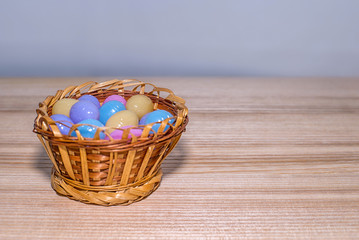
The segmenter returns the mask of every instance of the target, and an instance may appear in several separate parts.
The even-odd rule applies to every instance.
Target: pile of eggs
[[[123,129],[130,128],[130,133],[127,138],[131,138],[132,134],[137,137],[141,136],[142,132],[142,128],[131,128],[141,125],[146,125],[151,123],[155,123],[152,127],[153,132],[157,132],[160,126],[160,122],[168,118],[173,118],[168,121],[172,125],[174,121],[172,114],[164,110],[154,110],[154,105],[151,99],[144,95],[138,94],[131,97],[127,100],[121,96],[117,95],[111,95],[105,99],[102,105],[97,98],[91,95],[83,95],[78,99],[64,98],[59,100],[53,105],[51,119],[55,121],[58,128],[63,135],[68,135],[73,124],[85,124],[77,128],[82,136],[86,138],[93,138],[98,127],[111,127],[108,132],[113,139],[122,139],[123,130],[113,128],[119,128]],[[100,132],[100,139],[110,139],[104,132]],[[72,130],[71,136],[76,137],[76,132]],[[167,125],[164,130],[165,131],[170,127]]]

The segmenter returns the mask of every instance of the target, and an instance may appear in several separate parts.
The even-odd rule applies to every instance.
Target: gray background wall
[[[123,76],[159,75],[253,76],[359,76],[359,1],[353,0],[334,1],[330,0],[247,0],[183,0],[179,1],[161,0],[134,1],[106,0],[64,0],[60,1],[44,0],[0,0],[0,76]]]

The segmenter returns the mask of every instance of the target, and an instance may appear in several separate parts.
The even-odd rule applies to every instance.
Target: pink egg
[[[112,95],[108,97],[104,100],[103,104],[107,103],[107,102],[115,100],[116,101],[120,101],[125,107],[127,102],[122,96],[116,95]]]
[[[116,129],[118,130],[114,130],[110,135],[113,139],[122,139],[123,134],[123,130],[122,130]],[[132,133],[134,136],[139,137],[140,137],[143,131],[142,129],[137,129],[133,128],[135,129],[130,129],[130,133]],[[129,128],[134,126],[125,126],[121,128],[124,129]],[[128,139],[132,139],[132,135],[130,134],[128,136]],[[111,139],[107,136],[104,138],[107,140]]]

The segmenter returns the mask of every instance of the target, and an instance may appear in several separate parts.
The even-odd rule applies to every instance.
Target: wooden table
[[[111,78],[77,78],[38,79],[24,78],[2,78],[0,82],[0,111],[2,119],[0,141],[0,239],[170,239],[175,238],[198,239],[359,239],[359,79],[343,79],[325,78],[319,79],[281,78],[277,79],[237,78],[139,78],[172,89],[178,95],[186,99],[190,112],[190,122],[179,144],[164,162],[163,169],[165,174],[160,188],[147,199],[129,206],[104,207],[83,204],[57,195],[50,186],[51,163],[32,129],[36,105],[47,96],[70,85],[79,84],[89,80],[104,81]]]

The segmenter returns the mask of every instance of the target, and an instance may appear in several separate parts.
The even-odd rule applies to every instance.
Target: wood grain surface
[[[221,239],[359,239],[359,79],[309,78],[154,78],[138,78],[173,90],[177,95],[186,99],[189,110],[190,123],[179,144],[163,163],[164,176],[160,188],[147,199],[129,206],[104,207],[83,204],[57,195],[50,186],[51,163],[32,129],[37,104],[48,95],[53,95],[58,89],[92,80],[100,82],[111,78],[49,78],[45,79],[27,78],[4,78],[0,79],[0,185],[0,239]]]

